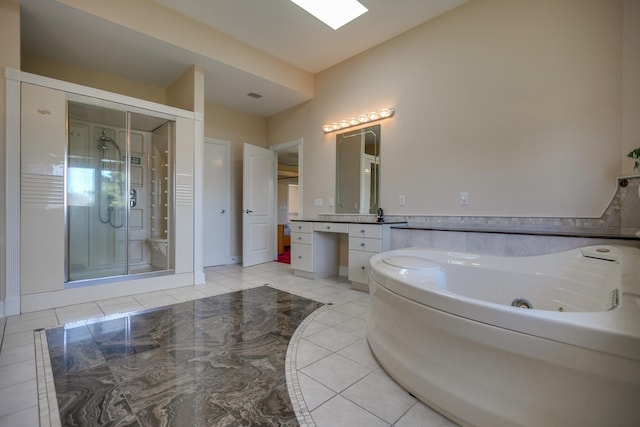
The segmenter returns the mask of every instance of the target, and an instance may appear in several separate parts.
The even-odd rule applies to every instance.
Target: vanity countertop
[[[325,220],[302,220],[297,219],[289,221],[293,223],[298,222],[323,223],[330,223],[357,224],[380,225],[396,225],[400,226],[407,223],[404,221],[395,221],[389,222],[385,221],[381,222],[373,221],[347,221]]]
[[[555,231],[556,230],[538,230],[516,229],[509,229],[497,227],[483,226],[475,226],[471,225],[467,226],[445,226],[423,225],[395,225],[391,228],[421,230],[457,232],[488,233],[521,235],[544,236],[605,239],[632,240],[640,240],[640,236],[633,233],[626,233],[613,231],[603,231],[583,229]]]

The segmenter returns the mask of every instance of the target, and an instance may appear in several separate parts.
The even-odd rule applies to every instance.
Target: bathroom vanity
[[[368,223],[356,222],[306,221],[293,221],[291,229],[291,264],[295,275],[312,279],[336,276],[340,274],[340,246],[341,236],[348,238],[348,278],[352,284],[352,288],[364,291],[368,291],[369,261],[372,256],[383,251],[390,249],[390,227],[406,224],[401,222],[387,223],[372,222]]]

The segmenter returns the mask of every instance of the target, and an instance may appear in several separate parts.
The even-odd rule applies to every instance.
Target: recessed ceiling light
[[[263,95],[253,92],[251,92],[247,94],[247,96],[252,97],[258,99],[262,98],[263,96]]]
[[[335,30],[358,17],[369,10],[356,0],[290,0]]]

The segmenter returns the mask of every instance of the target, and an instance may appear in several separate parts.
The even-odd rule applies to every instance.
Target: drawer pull
[[[363,229],[360,230],[361,233],[365,233],[365,230]]]
[[[302,239],[300,235],[298,238],[298,240],[301,240]]]
[[[360,245],[361,247],[365,247],[365,243],[361,243]]]
[[[326,227],[328,231],[329,230],[331,229],[331,226],[328,226]]]
[[[361,269],[364,270],[365,270],[365,266],[362,266]]]
[[[298,259],[302,259],[302,256],[298,256]]]

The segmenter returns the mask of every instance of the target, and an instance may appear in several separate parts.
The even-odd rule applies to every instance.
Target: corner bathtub
[[[462,425],[485,426],[640,426],[640,250],[628,247],[598,246],[572,250],[555,254],[526,257],[496,257],[423,249],[401,249],[382,253],[372,257],[369,283],[371,299],[367,330],[370,347],[385,370],[410,392],[429,405]],[[531,309],[511,306],[513,300],[520,305],[531,304]]]

